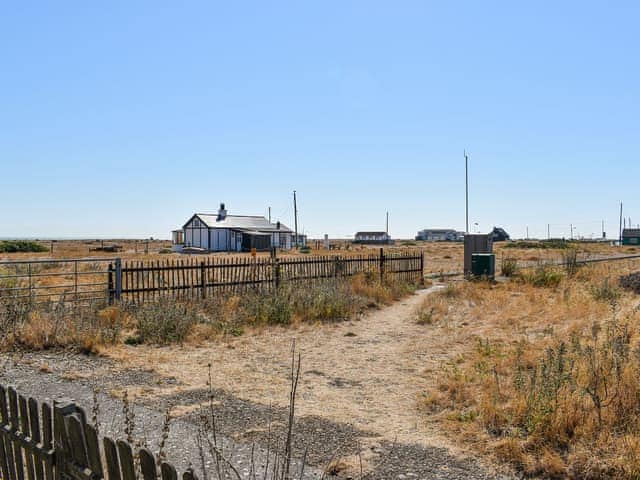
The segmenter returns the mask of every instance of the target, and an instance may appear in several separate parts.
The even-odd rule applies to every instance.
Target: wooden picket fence
[[[203,259],[172,260],[143,262],[133,261],[123,263],[118,260],[109,266],[109,301],[125,300],[141,303],[166,295],[198,297],[206,297],[221,291],[236,291],[248,288],[277,288],[285,282],[295,282],[347,277],[359,274],[367,274],[395,281],[417,282],[423,280],[424,256],[422,252],[408,252],[386,253],[380,248],[380,253],[372,255],[295,257],[271,258],[266,257],[240,258],[210,257]]]
[[[71,402],[54,402],[53,407],[46,403],[39,404],[35,399],[18,394],[14,388],[0,385],[0,479],[5,480],[100,480],[107,477],[111,480],[136,480],[139,476],[132,447],[125,441],[114,441],[107,437],[103,437],[101,450],[96,428],[87,423],[85,411]],[[177,470],[168,462],[159,462],[149,450],[143,448],[138,452],[139,470],[143,480],[178,480]],[[189,470],[182,475],[182,480],[197,480],[193,471]]]

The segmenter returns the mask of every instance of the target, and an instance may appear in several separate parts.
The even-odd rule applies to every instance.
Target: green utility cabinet
[[[478,277],[484,276],[493,278],[495,275],[495,254],[491,253],[473,253],[472,256],[472,275]]]

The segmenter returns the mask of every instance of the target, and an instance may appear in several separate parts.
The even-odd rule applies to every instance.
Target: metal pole
[[[468,157],[465,150],[464,154],[465,160],[465,200],[466,206],[465,210],[466,216],[466,228],[465,233],[469,234],[469,205],[468,198],[469,194],[468,189]]]
[[[550,236],[550,224],[547,225],[548,234],[547,237],[548,235],[548,239],[549,241],[551,237]]]
[[[271,222],[271,207],[268,207],[268,218],[270,224]]]
[[[295,242],[294,242],[296,249],[298,246],[298,230],[297,211],[296,192],[294,189],[293,193],[294,205],[294,212]]]
[[[620,216],[619,235],[619,245],[622,245],[622,238],[623,230],[622,226],[623,220],[623,204],[621,201],[620,206]]]
[[[573,240],[573,226],[574,225],[570,224],[570,239]]]

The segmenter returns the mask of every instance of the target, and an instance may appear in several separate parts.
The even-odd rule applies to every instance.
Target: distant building
[[[494,227],[491,233],[493,242],[508,241],[510,240],[510,237],[508,233],[502,228],[498,227]]]
[[[299,247],[306,247],[307,245],[307,235],[303,234],[298,234],[296,238],[295,232],[292,236],[292,245],[296,245]]]
[[[416,240],[431,241],[460,241],[464,236],[464,232],[459,232],[453,229],[424,229],[426,230],[419,231],[415,238]]]
[[[272,223],[262,216],[250,216],[228,215],[224,204],[221,204],[217,214],[196,213],[185,223],[181,230],[173,231],[172,235],[174,246],[174,251],[179,251],[183,248],[192,248],[204,251],[250,251],[254,248],[259,251],[267,251],[273,248],[290,249],[292,245],[292,231],[280,222]]]
[[[387,232],[381,231],[383,232],[356,232],[354,239],[354,243],[367,244],[388,244],[392,243],[391,238]]]
[[[622,245],[640,245],[640,229],[635,229],[627,228],[623,230],[622,239]]]

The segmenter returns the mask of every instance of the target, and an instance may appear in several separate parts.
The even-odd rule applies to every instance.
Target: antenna
[[[296,192],[294,189],[293,193],[294,209],[294,217],[295,237],[295,246],[297,249],[298,245],[298,221],[296,197]]]
[[[468,234],[469,232],[469,206],[468,199],[469,195],[468,180],[468,157],[464,149],[465,167],[465,198],[466,228],[465,233]]]

